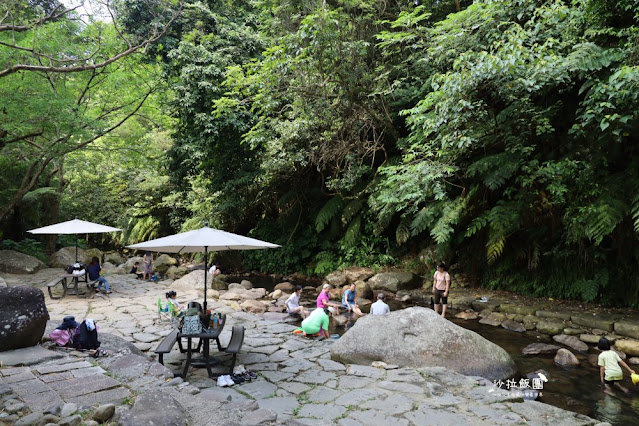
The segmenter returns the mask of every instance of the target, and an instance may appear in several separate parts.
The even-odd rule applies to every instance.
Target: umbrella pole
[[[76,233],[75,238],[75,253],[76,263],[78,263],[78,237]]]
[[[205,265],[204,272],[205,270],[204,290],[204,298],[203,309],[205,314],[206,314],[207,306],[207,299],[206,301],[207,293],[207,276],[208,272],[207,267],[207,252],[208,246],[205,246]]]

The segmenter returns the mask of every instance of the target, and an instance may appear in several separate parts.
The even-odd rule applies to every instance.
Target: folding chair
[[[177,320],[173,304],[167,301],[166,304],[162,305],[161,298],[158,298],[157,306],[158,320],[168,320],[172,322]]]

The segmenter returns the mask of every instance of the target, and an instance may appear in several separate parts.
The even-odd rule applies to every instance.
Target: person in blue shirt
[[[356,296],[356,287],[354,283],[343,293],[342,300],[342,305],[350,312],[352,312],[360,316],[363,315],[359,307],[355,302]]]
[[[111,292],[108,282],[101,274],[101,267],[99,261],[97,257],[93,257],[90,263],[87,268],[89,280],[98,282],[96,292],[99,292],[102,285],[104,285],[105,291],[109,295]]]

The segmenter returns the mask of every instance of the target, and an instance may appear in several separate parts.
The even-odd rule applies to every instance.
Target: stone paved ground
[[[185,382],[179,378],[171,380],[166,369],[139,356],[117,354],[92,361],[75,352],[63,353],[63,357],[24,367],[7,367],[0,370],[0,393],[4,413],[0,413],[0,420],[10,424],[18,413],[25,414],[24,406],[43,415],[47,408],[77,406],[77,410],[110,402],[117,403],[116,417],[123,424],[137,424],[146,416],[163,416],[165,425],[170,415],[177,415],[188,425],[265,424],[350,425],[416,425],[547,424],[577,425],[598,424],[593,419],[537,402],[524,401],[520,395],[496,388],[484,379],[464,376],[442,368],[409,369],[405,368],[344,365],[330,359],[330,341],[312,341],[292,334],[293,326],[236,311],[216,300],[208,305],[214,311],[227,313],[228,323],[221,337],[223,344],[229,341],[232,324],[243,324],[246,328],[246,338],[237,362],[260,374],[257,380],[228,388],[217,387],[203,369],[191,369]],[[89,317],[97,321],[101,333],[108,332],[126,339],[154,359],[153,350],[173,327],[170,322],[157,320],[157,301],[170,288],[171,282],[146,283],[127,276],[108,277],[114,293],[87,298],[69,296],[61,300],[46,300],[52,320],[59,321],[66,315],[75,315],[78,320]],[[184,357],[175,346],[173,351],[165,356],[165,366],[177,372]],[[178,289],[178,301],[201,300],[203,291]],[[46,282],[58,270],[46,270],[31,278],[36,285]],[[6,281],[11,285],[16,283],[10,276]]]

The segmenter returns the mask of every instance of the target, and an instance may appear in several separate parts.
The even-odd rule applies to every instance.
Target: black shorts
[[[440,300],[441,300],[441,304],[443,304],[447,305],[447,296],[444,296],[445,291],[441,290],[435,289],[434,298],[434,304],[440,304]]]
[[[616,383],[623,381],[621,380],[605,380],[604,378],[604,383],[607,385],[611,386],[615,384]]]

